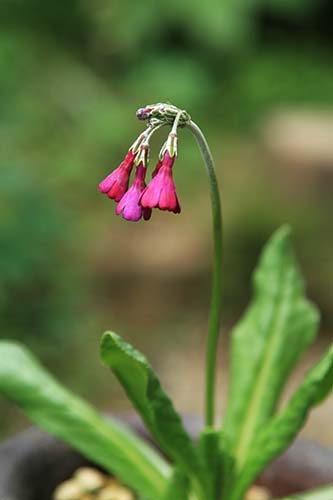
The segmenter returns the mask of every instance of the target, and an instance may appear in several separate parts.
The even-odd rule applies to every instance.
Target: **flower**
[[[136,169],[135,176],[132,186],[130,188],[124,195],[119,202],[116,208],[116,214],[119,215],[122,213],[122,217],[127,220],[132,221],[138,221],[142,216],[147,221],[150,217],[152,212],[150,208],[143,208],[139,203],[140,197],[142,193],[146,186],[145,181],[146,169],[141,161]]]
[[[160,160],[159,160],[155,167],[154,171],[152,173],[152,178],[154,178],[158,173],[162,165],[162,161]]]
[[[164,154],[161,164],[157,164],[156,168],[154,172],[154,176],[148,185],[144,190],[140,198],[140,205],[144,208],[158,208],[161,210],[167,210],[176,213],[180,213],[181,209],[172,175],[172,168],[176,155],[170,156],[168,149]]]
[[[98,188],[101,193],[107,194],[108,197],[118,202],[121,199],[128,189],[129,177],[133,167],[136,154],[133,153],[131,148],[122,163],[110,174],[100,183]]]

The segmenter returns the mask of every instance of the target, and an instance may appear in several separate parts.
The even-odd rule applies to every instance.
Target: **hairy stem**
[[[209,330],[207,343],[206,360],[206,383],[205,406],[205,418],[207,426],[213,426],[215,414],[215,397],[216,375],[217,350],[220,326],[221,308],[222,270],[222,244],[223,240],[222,215],[220,198],[213,157],[208,144],[204,135],[200,128],[191,120],[187,125],[194,136],[200,149],[209,178],[211,202],[213,230],[213,273],[211,299],[209,322]]]

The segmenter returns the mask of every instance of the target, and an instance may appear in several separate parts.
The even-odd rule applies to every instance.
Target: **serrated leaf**
[[[146,499],[156,500],[161,497],[165,489],[170,472],[168,464],[151,448],[128,429],[113,421],[107,421],[100,417],[91,406],[61,386],[24,347],[12,342],[0,341],[0,394],[16,403],[32,421],[51,434],[68,443],[87,457],[116,475],[126,484],[142,495]]]
[[[314,338],[318,323],[318,311],[304,296],[304,284],[292,251],[289,228],[284,226],[275,233],[266,246],[254,275],[254,297],[241,321],[232,331],[231,378],[231,386],[224,429],[230,443],[230,451],[235,456],[237,471],[242,468],[252,447],[253,441],[257,433],[273,414],[288,377],[302,353]]]
[[[128,396],[158,443],[162,448],[183,471],[188,474],[193,482],[193,487],[201,498],[209,499],[209,485],[206,479],[206,473],[200,457],[184,427],[180,417],[174,408],[172,402],[163,390],[159,381],[145,357],[113,332],[106,332],[103,337],[101,345],[101,356],[105,364],[110,367],[124,388]]]
[[[329,393],[333,386],[333,350],[331,347],[320,361],[309,372],[301,385],[296,391],[284,409],[273,418],[258,434],[254,441],[246,463],[236,482],[236,486],[230,500],[239,500],[248,486],[252,483],[257,476],[273,459],[284,451],[288,447],[304,424],[311,409],[321,401]]]

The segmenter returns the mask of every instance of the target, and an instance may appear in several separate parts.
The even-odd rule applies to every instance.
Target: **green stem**
[[[199,127],[191,120],[187,126],[194,136],[200,149],[209,178],[213,228],[213,242],[214,246],[213,267],[213,274],[209,323],[209,329],[206,356],[206,383],[205,410],[206,426],[214,426],[215,408],[216,363],[217,359],[217,350],[220,326],[221,306],[222,272],[222,243],[223,239],[221,203],[213,158],[209,146],[203,133]]]

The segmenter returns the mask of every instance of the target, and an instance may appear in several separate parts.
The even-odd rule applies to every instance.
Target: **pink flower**
[[[162,210],[167,210],[176,213],[180,213],[181,209],[172,175],[172,168],[176,156],[170,156],[168,151],[166,151],[160,166],[158,164],[154,172],[154,176],[143,192],[140,198],[140,203],[143,208],[158,208]]]
[[[154,178],[158,173],[162,165],[162,161],[160,160],[159,160],[155,167],[154,171],[152,173],[152,178]]]
[[[116,208],[116,213],[118,216],[121,212],[123,218],[130,221],[138,221],[142,216],[146,220],[150,219],[151,213],[151,208],[144,208],[138,204],[142,193],[146,186],[145,180],[146,169],[141,162],[136,168],[135,177],[132,185],[128,191],[124,195],[119,202]]]
[[[136,155],[130,149],[122,163],[110,174],[99,184],[99,191],[105,194],[110,198],[116,201],[120,200],[128,189],[129,177],[133,167],[135,158]]]

